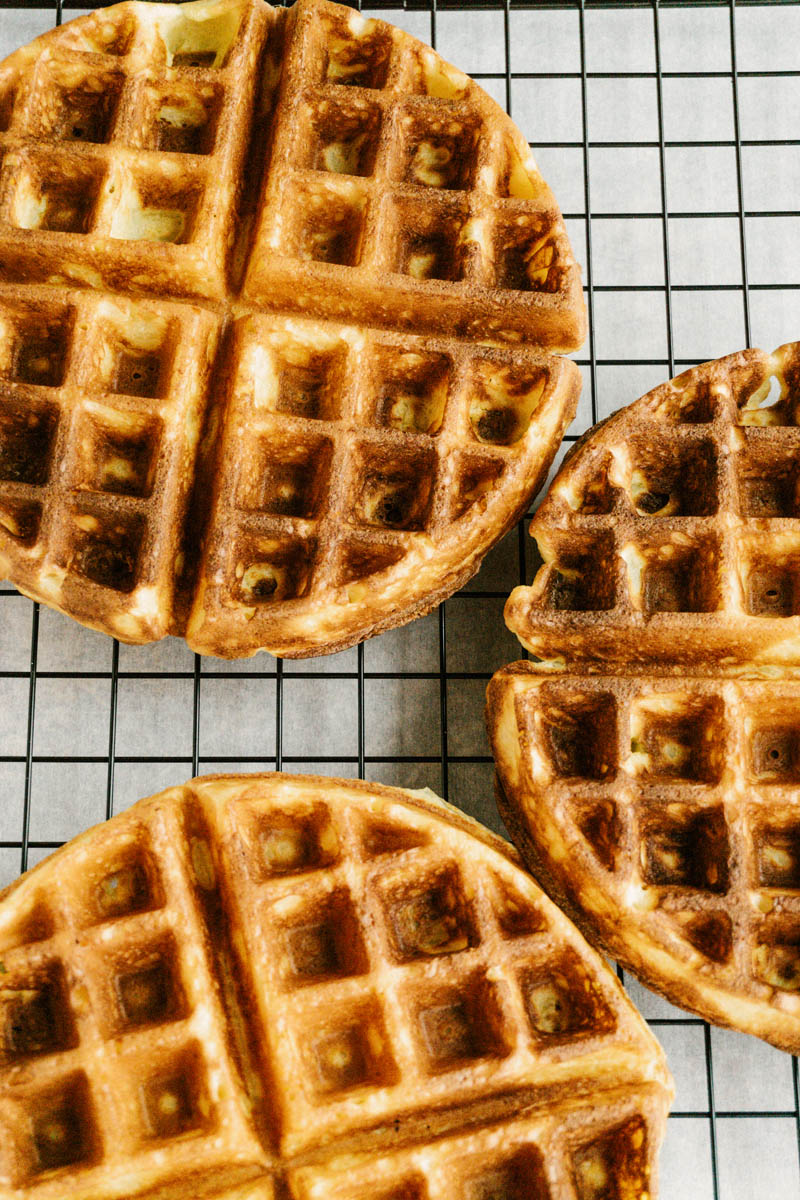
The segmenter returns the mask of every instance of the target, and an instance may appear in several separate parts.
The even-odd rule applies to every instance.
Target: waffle
[[[577,349],[586,328],[580,278],[557,206],[518,130],[476,84],[406,33],[323,0],[300,0],[292,10],[271,8],[260,0],[200,0],[186,5],[127,3],[84,17],[45,35],[0,65],[0,573],[29,595],[125,641],[145,643],[175,633],[199,652],[239,658],[263,649],[290,657],[330,652],[428,611],[475,573],[485,552],[519,518],[542,479],[578,400],[578,369],[551,352]]]
[[[518,588],[507,603],[507,620],[538,661],[518,663],[496,674],[489,690],[488,719],[497,761],[500,806],[508,827],[540,882],[595,942],[675,1003],[796,1053],[800,1050],[800,680],[798,469],[800,465],[798,343],[768,355],[754,349],[696,368],[617,413],[581,440],[565,461],[531,527],[544,560],[531,588]]]
[[[0,1197],[19,1198],[301,1200],[481,1200],[495,1196],[547,1200],[653,1199],[657,1154],[672,1085],[659,1047],[608,968],[521,868],[510,847],[433,796],[358,782],[266,775],[209,778],[160,794],[73,841],[10,888],[0,902]]]

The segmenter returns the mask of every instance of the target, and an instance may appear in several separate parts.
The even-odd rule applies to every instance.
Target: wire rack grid
[[[362,9],[405,27],[480,80],[524,129],[565,214],[574,247],[583,264],[591,334],[577,360],[584,374],[584,395],[567,443],[603,416],[689,365],[753,344],[774,346],[797,337],[800,322],[800,0],[618,0],[611,2],[376,0]],[[234,665],[193,657],[180,642],[133,649],[96,635],[0,586],[0,882],[7,882],[68,838],[147,794],[200,772],[271,769],[350,775],[433,789],[496,829],[501,827],[492,803],[492,764],[482,722],[483,690],[493,670],[520,654],[502,622],[502,605],[512,585],[531,577],[527,517],[488,557],[478,577],[430,617],[337,656],[297,663],[254,660]],[[711,1028],[622,978],[664,1045],[677,1081],[677,1098],[662,1159],[662,1200],[800,1200],[800,1095],[797,1061],[743,1036]],[[59,0],[0,0],[0,57],[53,25],[86,11]]]

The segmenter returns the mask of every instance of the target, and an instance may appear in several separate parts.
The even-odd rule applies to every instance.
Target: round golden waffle
[[[433,796],[358,782],[266,775],[201,779],[141,803],[75,840],[18,881],[0,900],[0,1197],[19,1200],[224,1198],[230,1200],[586,1200],[654,1198],[656,1161],[672,1087],[662,1053],[607,966],[526,874],[509,846]]]
[[[489,687],[488,721],[496,755],[503,817],[539,881],[568,910],[591,939],[676,1003],[797,1053],[800,1047],[800,623],[797,585],[800,569],[800,383],[798,343],[768,354],[753,349],[697,368],[649,393],[590,432],[570,453],[531,526],[544,560],[531,587],[515,589],[506,608],[508,623],[537,658],[499,671]]]
[[[474,573],[487,549],[517,520],[542,480],[578,399],[578,368],[550,352],[576,350],[586,329],[581,284],[560,213],[518,129],[478,86],[408,34],[324,0],[301,0],[289,11],[254,0],[201,0],[187,5],[127,3],[81,18],[42,37],[0,65],[0,572],[24,592],[124,641],[148,642],[173,632],[200,652],[238,658],[263,649],[290,657],[330,652],[428,611]]]

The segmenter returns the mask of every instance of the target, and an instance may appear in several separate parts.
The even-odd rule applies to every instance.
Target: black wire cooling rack
[[[618,0],[614,2],[375,0],[362,8],[405,25],[479,79],[522,125],[563,208],[574,246],[583,264],[591,333],[577,360],[586,379],[578,422],[565,441],[658,382],[704,359],[762,341],[768,348],[799,336],[800,310],[800,0]],[[502,625],[502,606],[511,586],[531,577],[526,520],[489,557],[479,576],[433,616],[328,660],[227,664],[202,660],[173,645],[131,650],[90,633],[0,587],[0,875],[8,881],[81,828],[170,783],[210,770],[279,769],[353,775],[433,789],[497,828],[491,797],[492,764],[482,727],[482,692],[493,670],[519,655]],[[625,977],[629,990],[665,1045],[679,1086],[661,1169],[663,1200],[791,1200],[800,1198],[800,1093],[797,1060],[681,1013]],[[59,0],[0,0],[0,44],[7,50],[86,8]]]

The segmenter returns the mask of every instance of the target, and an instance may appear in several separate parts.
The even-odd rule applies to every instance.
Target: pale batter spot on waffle
[[[108,862],[105,871],[96,882],[92,890],[93,913],[90,919],[94,923],[112,920],[160,907],[161,901],[152,870],[144,856],[132,849],[121,852],[117,858]]]
[[[327,35],[322,42],[322,82],[355,88],[381,90],[386,84],[392,56],[392,39],[384,27],[373,21],[364,19],[359,16],[347,17],[329,14],[325,20],[328,26]]]
[[[24,159],[20,170],[16,173],[16,184],[10,206],[10,224],[22,229],[85,235],[93,226],[96,206],[104,175],[104,166],[90,158],[58,164],[38,154],[31,154]]]
[[[308,591],[316,546],[313,541],[291,538],[257,539],[241,544],[238,549],[235,573],[237,586],[236,595],[247,605],[257,605],[267,603],[277,603],[302,597]]]
[[[470,230],[468,205],[461,199],[454,197],[450,203],[421,208],[417,200],[399,196],[393,199],[389,211],[389,220],[393,270],[418,280],[434,280],[459,281],[469,273],[470,265],[479,251],[479,245],[469,236]]]
[[[480,359],[475,362],[470,385],[469,416],[472,429],[478,441],[492,445],[511,446],[524,437],[543,398],[547,382],[546,371],[521,372],[490,361]]]
[[[286,433],[277,433],[273,436],[256,439],[257,450],[253,467],[241,479],[239,500],[243,508],[275,515],[308,519],[316,516],[327,495],[332,449],[331,440],[323,438],[312,438],[304,442]]]
[[[72,1048],[77,1042],[68,1003],[62,968],[56,963],[52,963],[43,970],[39,969],[33,977],[0,976],[0,1062],[18,1062],[34,1057],[54,1054]]]
[[[498,222],[494,235],[495,283],[497,287],[519,291],[554,291],[558,289],[560,268],[558,246],[550,234],[551,222],[538,213],[517,215]]]
[[[173,942],[165,942],[151,948],[145,947],[137,948],[135,957],[114,965],[115,974],[114,983],[118,1011],[115,1032],[129,1031],[140,1027],[163,1024],[181,1019],[185,1014],[185,1002],[177,968],[177,952]]]
[[[457,481],[450,509],[451,517],[455,520],[466,514],[476,505],[487,505],[499,483],[505,467],[504,459],[466,454],[461,457],[457,473]]]
[[[325,1021],[318,1021],[313,1028],[308,1030],[310,1062],[314,1069],[312,1079],[316,1093],[328,1096],[365,1086],[388,1087],[397,1081],[398,1069],[392,1055],[378,1001],[370,1001],[347,1012],[344,1005],[337,1006],[336,1024],[326,1026]]]
[[[647,1133],[642,1119],[638,1117],[573,1152],[573,1171],[578,1200],[646,1200],[650,1200],[650,1172],[647,1149]]]
[[[542,713],[539,736],[542,748],[553,771],[559,776],[599,780],[610,777],[616,768],[615,755],[617,716],[615,698],[609,693],[586,694],[566,692],[554,688],[548,691],[546,707]]]
[[[490,1167],[481,1169],[463,1180],[463,1200],[549,1200],[550,1192],[546,1177],[543,1155],[535,1145],[523,1147]]]
[[[424,354],[403,351],[398,347],[381,346],[377,350],[374,363],[376,403],[374,414],[377,424],[406,433],[436,435],[441,429],[450,387],[451,360],[445,355],[436,353]]]
[[[398,960],[405,962],[448,954],[457,954],[477,944],[477,936],[465,897],[462,882],[457,868],[453,866],[444,868],[426,879],[412,878],[403,880],[384,890],[382,898],[386,922]]]
[[[168,1066],[143,1083],[141,1095],[149,1136],[154,1139],[170,1139],[207,1130],[212,1125],[213,1111],[206,1090],[204,1075],[205,1067],[200,1047],[193,1045],[188,1047]]]
[[[102,492],[148,498],[152,493],[162,428],[161,420],[134,413],[124,413],[99,405],[91,405],[91,414],[84,417],[78,434],[84,482],[80,486]]]
[[[30,1177],[64,1168],[88,1165],[96,1159],[98,1149],[96,1145],[93,1107],[86,1078],[80,1071],[61,1081],[58,1087],[38,1097],[32,1106],[33,1116],[31,1127],[32,1152],[30,1166]]]
[[[800,450],[793,448],[782,449],[772,444],[760,448],[748,440],[747,451],[737,456],[737,474],[739,513],[743,518],[795,518],[800,516]]]
[[[431,1070],[439,1071],[451,1070],[475,1060],[506,1057],[510,1049],[505,1036],[502,1010],[495,986],[488,981],[481,972],[468,977],[458,988],[429,988],[424,994],[424,999],[416,1003],[416,1018],[420,1048]]]
[[[790,918],[780,919],[774,922],[767,921],[757,929],[755,947],[753,951],[753,970],[757,980],[779,991],[795,992],[800,991],[800,926]]]
[[[723,701],[717,696],[696,695],[681,693],[657,693],[634,702],[631,711],[630,731],[631,735],[629,769],[631,773],[666,781],[671,778],[715,784],[720,778],[724,766],[726,739]]]
[[[306,812],[281,812],[276,809],[260,827],[257,836],[260,848],[260,872],[262,876],[293,874],[317,870],[330,866],[336,861],[339,855],[339,840],[327,809],[321,805],[315,805]]]
[[[554,554],[552,559],[548,556],[547,561],[553,565],[546,578],[546,586],[540,602],[545,608],[567,612],[594,612],[611,610],[615,607],[617,578],[613,536],[610,532],[600,531],[595,534],[577,537]]]
[[[783,379],[774,374],[766,375],[759,387],[743,390],[738,397],[738,420],[741,425],[762,428],[780,426],[793,426],[798,424],[798,406],[792,391]]]
[[[366,203],[366,197],[352,186],[338,186],[326,180],[324,184],[309,184],[287,189],[283,203],[288,237],[278,250],[301,260],[352,267],[360,263]]]
[[[397,121],[401,142],[401,152],[399,160],[399,178],[404,182],[418,186],[457,191],[469,191],[474,184],[482,129],[479,121],[472,115],[457,116],[451,108],[443,108],[432,102],[420,102],[404,112]]]
[[[58,424],[59,414],[57,406],[38,403],[21,404],[17,402],[6,402],[0,395],[0,482],[11,482],[39,486],[46,483],[50,473],[53,444]]]
[[[54,65],[40,77],[32,102],[29,106],[25,132],[37,138],[53,141],[70,141],[101,144],[111,141],[117,108],[124,78],[121,72],[92,66],[82,69],[75,62],[58,67]]]
[[[283,929],[283,940],[287,953],[288,981],[296,985],[364,974],[368,969],[368,960],[361,933],[359,919],[347,890],[341,889],[322,897],[314,898],[309,904],[292,911],[291,920]]]
[[[658,801],[646,807],[640,818],[641,849],[640,854],[642,879],[657,886],[684,887],[723,895],[728,890],[730,847],[727,825],[722,804],[698,809],[675,802]]]
[[[631,467],[628,482],[628,494],[631,505],[639,516],[652,517],[690,516],[706,516],[717,512],[718,500],[717,459],[713,443],[709,439],[675,440],[668,437],[660,437],[658,443],[635,443],[630,451]]]
[[[800,824],[774,824],[766,821],[761,827],[755,830],[756,857],[758,882],[761,887],[790,891],[800,891]]]
[[[181,245],[191,241],[195,223],[202,202],[203,184],[199,177],[184,178],[163,170],[135,171],[132,180],[121,185],[116,197],[109,231],[110,237],[120,240],[141,240]]]
[[[73,528],[69,568],[97,585],[122,593],[130,593],[136,585],[144,527],[142,518],[135,514],[129,516],[120,513],[110,518],[98,518],[93,513],[79,510],[72,514]]]
[[[368,177],[373,174],[379,143],[381,127],[381,111],[379,107],[360,99],[344,100],[330,98],[319,101],[306,115],[306,127],[299,132],[298,163],[314,170],[344,175]]]
[[[412,531],[423,531],[427,524],[433,495],[436,455],[432,450],[391,447],[392,449],[362,446],[360,468],[357,472],[354,486],[352,506],[348,506],[357,521],[379,528]]]
[[[694,538],[682,533],[674,533],[664,539],[657,537],[642,541],[636,546],[644,561],[640,589],[632,586],[634,604],[647,614],[666,613],[708,613],[716,611],[720,604],[719,575],[718,571],[719,553],[717,540],[713,537]],[[629,561],[629,587],[632,582]]]
[[[167,66],[182,69],[223,69],[237,38],[242,19],[243,6],[223,6],[203,19],[196,13],[185,13],[178,9],[159,14],[158,28],[165,47]]]
[[[151,122],[145,136],[145,146],[149,149],[169,153],[207,155],[214,153],[219,117],[223,95],[220,89],[212,83],[193,85],[177,79],[171,86],[152,89],[149,98],[152,114]]]
[[[552,961],[523,970],[520,982],[528,1018],[535,1036],[548,1044],[580,1037],[604,1036],[612,1032],[616,1024],[615,1016],[607,1000],[585,971],[576,955],[569,950]]]

